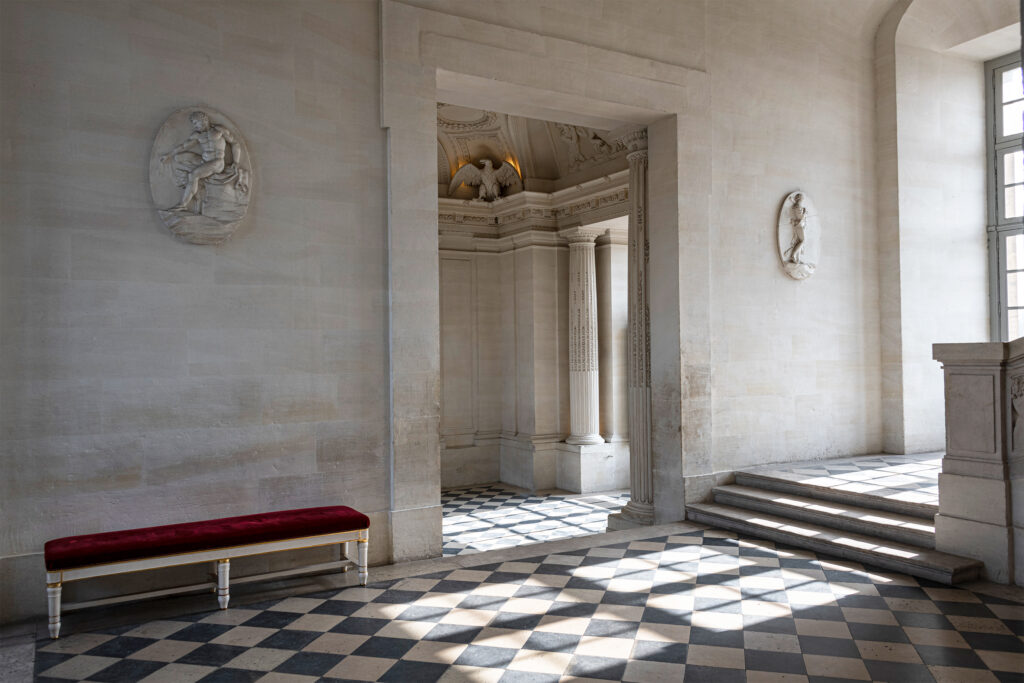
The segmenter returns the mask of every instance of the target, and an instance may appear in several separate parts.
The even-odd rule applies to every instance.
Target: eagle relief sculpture
[[[246,214],[250,199],[252,179],[251,163],[243,140],[234,124],[224,115],[209,108],[192,107],[177,111],[169,117],[157,133],[150,159],[150,188],[161,220],[177,238],[196,244],[213,245],[222,243],[231,237]]]
[[[500,197],[503,189],[521,182],[520,176],[514,167],[508,162],[503,163],[498,168],[494,170],[491,159],[481,159],[484,168],[477,168],[475,164],[471,162],[464,165],[455,173],[449,186],[449,196],[462,184],[469,186],[479,186],[479,194],[473,201],[484,201],[491,202]]]

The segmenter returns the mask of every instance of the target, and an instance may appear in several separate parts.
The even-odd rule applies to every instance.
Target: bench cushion
[[[363,529],[369,528],[369,519],[360,512],[345,506],[330,506],[263,513],[204,521],[67,537],[48,541],[45,545],[45,565],[50,571],[166,555],[176,554]]]

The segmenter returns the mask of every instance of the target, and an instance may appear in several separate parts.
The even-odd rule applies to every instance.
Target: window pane
[[[1024,130],[1024,99],[1010,104],[1003,105],[1003,110],[1002,135],[1005,136],[1021,134]]]
[[[1024,336],[1024,311],[1017,309],[1010,309],[1008,312],[1008,342],[1023,336]]]
[[[1004,191],[1005,202],[1004,209],[1004,219],[1024,217],[1024,185],[1013,185],[1015,186],[1006,187]]]
[[[1024,151],[1018,151],[1009,153],[1004,156],[1004,171],[1003,184],[1006,185],[1024,182]]]
[[[1002,73],[1002,102],[1007,102],[1020,99],[1024,96],[1024,87],[1022,87],[1022,68],[1018,67],[1014,69],[1008,69]]]
[[[1013,270],[1024,269],[1024,234],[1012,235],[1006,237],[1007,270]]]
[[[1007,305],[1010,307],[1024,306],[1024,273],[1007,273]]]

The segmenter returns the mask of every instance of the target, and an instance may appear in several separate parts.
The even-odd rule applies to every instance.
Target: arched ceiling
[[[504,114],[442,103],[437,104],[438,196],[470,199],[476,196],[476,189],[462,185],[449,194],[449,182],[459,168],[468,163],[479,165],[483,159],[491,159],[496,168],[501,161],[513,165],[524,181],[521,186],[509,188],[504,194],[513,194],[523,190],[542,192],[552,192],[628,168],[625,146],[611,139],[607,131]]]
[[[897,42],[935,51],[953,50],[957,47],[1001,30],[1010,28],[1020,22],[1020,0],[913,0],[903,15],[897,31]],[[1015,42],[1019,47],[1019,28]],[[1013,38],[1012,28],[1008,33]]]

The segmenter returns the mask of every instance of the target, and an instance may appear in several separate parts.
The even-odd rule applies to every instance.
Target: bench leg
[[[229,601],[229,571],[230,561],[227,559],[220,559],[217,564],[217,590],[218,602],[220,609],[227,609]]]
[[[368,539],[360,538],[357,542],[358,550],[357,548],[358,557],[357,564],[359,584],[363,586],[367,584],[368,573],[367,569],[368,561]]]
[[[51,639],[58,639],[61,625],[61,603],[62,583],[54,583],[52,584],[47,584],[48,612],[49,620],[48,626]]]

